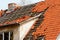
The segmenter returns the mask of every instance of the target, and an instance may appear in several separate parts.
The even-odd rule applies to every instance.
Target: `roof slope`
[[[30,15],[31,13],[31,9],[37,4],[32,4],[30,5],[23,6],[16,10],[10,13],[9,14],[5,13],[4,14],[1,18],[0,16],[0,26],[2,26],[12,24],[21,22],[21,20],[25,20],[20,18],[24,17],[23,18],[25,17],[23,16],[28,17],[24,19],[27,19],[32,16]]]

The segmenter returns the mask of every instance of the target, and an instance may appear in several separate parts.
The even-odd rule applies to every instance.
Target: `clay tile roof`
[[[4,13],[2,17],[0,17],[0,28],[1,26],[10,25],[10,24],[16,24],[16,23],[20,23],[22,20],[25,20],[28,19],[30,16],[29,15],[31,13],[31,10],[36,4],[26,5],[26,6],[22,6],[22,7],[20,7],[19,9],[16,10],[11,12],[11,13]],[[28,16],[27,16],[28,15]],[[24,16],[24,17],[23,16]],[[23,17],[23,18],[22,18]],[[26,17],[26,18],[25,17]],[[24,19],[25,18],[25,19]]]

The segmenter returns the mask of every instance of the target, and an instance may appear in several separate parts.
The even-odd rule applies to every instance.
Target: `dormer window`
[[[0,32],[0,40],[13,40],[13,32]]]

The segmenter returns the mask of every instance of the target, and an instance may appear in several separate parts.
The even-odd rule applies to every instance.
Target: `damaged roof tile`
[[[24,20],[26,20],[31,17],[31,9],[37,4],[33,4],[29,5],[23,6],[18,9],[16,9],[16,10],[9,13],[9,14],[5,12],[4,13],[2,17],[0,17],[0,26],[9,25],[10,24],[19,23]]]

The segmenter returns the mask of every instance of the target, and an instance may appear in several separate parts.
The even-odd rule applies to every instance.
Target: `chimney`
[[[0,17],[4,14],[4,10],[0,10]]]
[[[13,11],[15,8],[20,7],[20,6],[15,3],[9,3],[8,6],[8,11]]]

